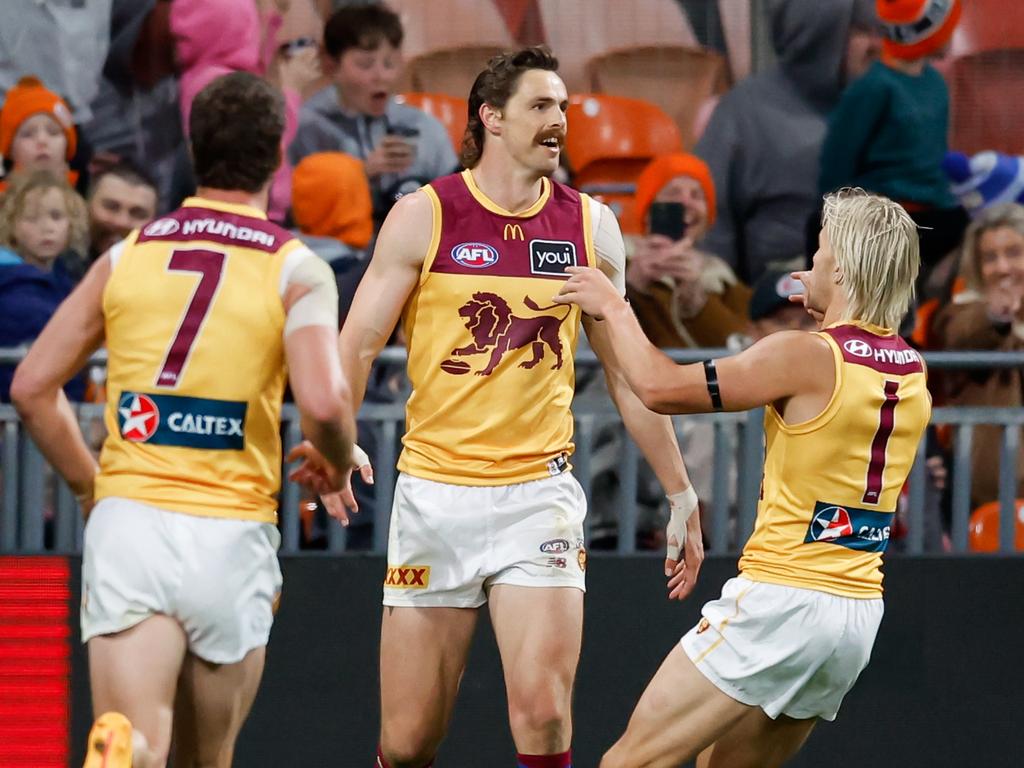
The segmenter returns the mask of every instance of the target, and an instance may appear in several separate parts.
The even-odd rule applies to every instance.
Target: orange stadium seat
[[[995,552],[999,550],[1000,509],[997,500],[979,506],[971,515],[969,526],[969,550],[976,552]],[[1024,499],[1017,499],[1016,506],[1015,547],[1016,551],[1024,551]]]
[[[1024,134],[1020,130],[1024,92],[1024,17],[1018,13],[1005,13],[1005,4],[999,0],[974,0],[964,4],[962,17],[951,43],[951,59],[943,69],[949,83],[951,99],[951,148],[968,153],[991,149],[1013,154],[1024,154]]]
[[[705,48],[662,45],[620,49],[607,52],[590,59],[588,66],[594,90],[611,94],[628,94],[654,103],[675,120],[680,129],[684,146],[691,149],[696,139],[696,119],[703,103],[725,89],[727,68],[724,57]]]
[[[432,0],[428,3],[421,0],[392,0],[391,5],[401,16],[405,34],[403,49],[406,60],[405,80],[399,87],[400,91],[438,93],[465,99],[476,75],[492,55],[516,47],[503,19],[491,0]]]
[[[566,144],[566,155],[576,188],[594,195],[611,206],[618,216],[625,232],[637,232],[637,227],[632,214],[633,184],[644,166],[657,155],[681,150],[681,140],[678,127],[672,119],[656,106],[641,100],[603,94],[571,95],[567,117],[569,126]]]
[[[463,137],[468,120],[468,107],[467,100],[439,93],[424,93],[415,92],[402,94],[396,97],[397,101],[419,109],[436,118],[447,130],[456,154],[461,151]]]
[[[620,0],[538,0],[547,37],[561,64],[562,73],[571,93],[593,91],[643,99],[658,105],[677,121],[686,146],[692,146],[695,134],[694,123],[703,103],[725,86],[728,69],[724,57],[701,47],[686,16],[675,0],[632,0],[628,13],[623,13]]]

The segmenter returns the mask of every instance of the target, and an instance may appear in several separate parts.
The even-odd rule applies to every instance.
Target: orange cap
[[[883,52],[893,58],[910,60],[919,59],[937,53],[949,42],[958,23],[962,12],[961,0],[876,0],[876,12],[884,27]]]
[[[341,152],[324,152],[310,155],[302,159],[294,169],[292,181],[292,211],[294,219],[302,232],[310,235],[335,238],[355,248],[363,249],[367,246],[373,234],[372,204],[369,187],[362,162],[356,158]]]
[[[36,114],[43,113],[53,118],[62,128],[66,137],[66,159],[70,161],[76,151],[77,137],[71,112],[66,102],[55,93],[46,88],[40,80],[32,75],[21,78],[7,93],[0,115],[0,154],[6,156],[10,154],[12,144],[18,129],[24,121]]]
[[[635,198],[635,215],[641,228],[650,206],[657,194],[670,180],[679,176],[688,176],[698,181],[703,190],[706,202],[708,227],[714,224],[716,213],[715,185],[709,169],[705,162],[695,155],[684,153],[674,153],[654,157],[637,178]]]

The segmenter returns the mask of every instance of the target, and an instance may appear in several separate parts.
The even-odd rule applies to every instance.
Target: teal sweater
[[[828,130],[822,151],[819,184],[822,194],[843,186],[859,186],[901,202],[912,202],[936,208],[948,208],[957,205],[941,163],[946,155],[949,114],[949,94],[942,77],[931,65],[926,65],[920,76],[908,76],[877,61],[863,76],[848,87],[829,119]]]

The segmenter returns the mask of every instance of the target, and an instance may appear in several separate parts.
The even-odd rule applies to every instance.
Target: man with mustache
[[[697,504],[669,420],[646,409],[628,387],[601,327],[575,309],[550,305],[574,265],[598,265],[624,294],[624,248],[615,217],[607,207],[551,179],[565,139],[568,98],[554,58],[545,48],[529,48],[493,58],[471,88],[462,173],[446,176],[399,200],[383,225],[374,254],[341,333],[342,359],[357,406],[362,399],[372,362],[402,315],[408,340],[408,371],[413,386],[391,521],[381,643],[382,736],[376,764],[379,768],[423,768],[430,766],[447,728],[480,607],[488,602],[505,674],[510,724],[520,768],[566,768],[571,765],[571,695],[581,642],[586,554],[584,543],[585,494],[570,472],[574,380],[573,355],[581,322],[605,367],[611,393],[632,436],[656,472],[671,502],[667,571],[686,572],[680,598],[693,588],[703,556]],[[308,464],[296,472],[298,479],[315,480],[317,456],[307,447]],[[345,508],[328,495],[329,509],[344,522]]]

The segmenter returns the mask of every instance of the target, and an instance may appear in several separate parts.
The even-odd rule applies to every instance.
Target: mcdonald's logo
[[[508,240],[510,239],[524,241],[524,234],[522,228],[519,224],[513,224],[507,223],[504,225],[503,236],[503,240]]]

